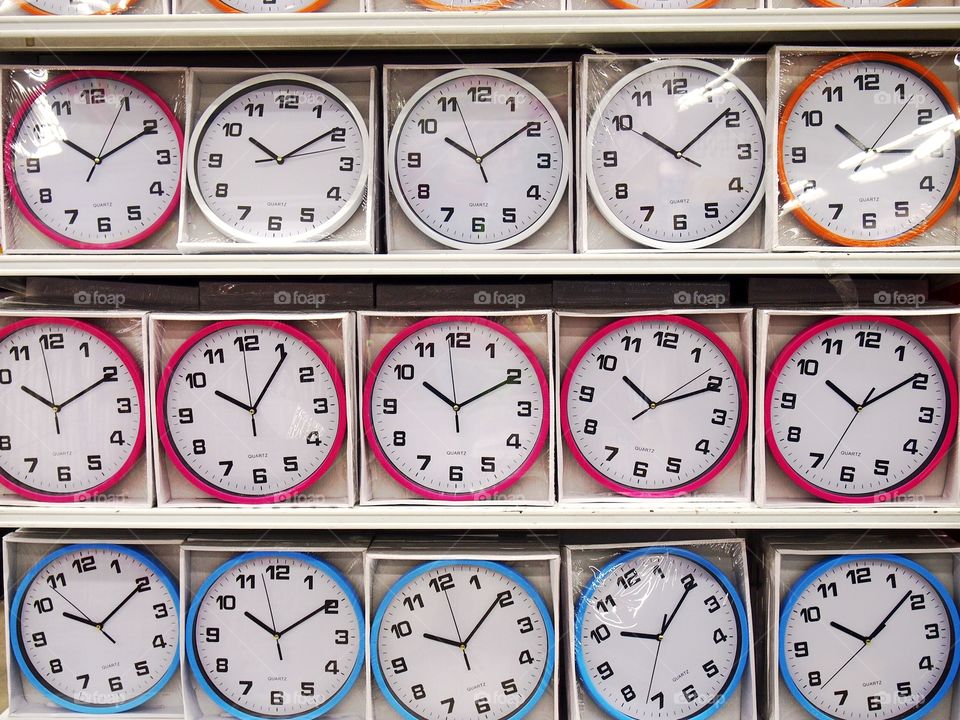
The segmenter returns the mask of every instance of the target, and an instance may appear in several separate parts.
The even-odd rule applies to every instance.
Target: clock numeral
[[[111,231],[111,218],[107,217],[97,217],[97,224],[98,232],[103,233],[107,233]]]
[[[40,162],[39,158],[27,158],[25,162],[26,162],[26,173],[40,173]]]
[[[53,610],[53,605],[52,600],[48,597],[43,597],[33,602],[34,609],[40,615]]]
[[[442,704],[447,706],[447,710],[446,714],[450,715],[453,711],[455,704],[455,699],[451,697],[451,698],[444,699],[440,701]]]
[[[344,156],[339,158],[339,163],[338,170],[342,172],[353,172],[355,165],[355,158],[348,156]]]
[[[686,94],[688,83],[687,78],[681,77],[679,78],[669,78],[662,83],[662,86],[665,90],[667,95]]]
[[[540,186],[535,184],[528,187],[526,193],[526,197],[533,199],[540,200],[542,197],[540,189]]]
[[[885,477],[889,474],[890,461],[882,459],[876,459],[874,466],[874,474],[878,476]]]
[[[383,414],[388,415],[393,415],[397,414],[398,410],[398,403],[397,399],[393,398],[387,398],[382,401],[381,410]]]
[[[726,635],[721,628],[717,628],[713,634],[713,639],[716,645],[725,642],[730,638]]]
[[[918,441],[915,439],[908,439],[903,446],[903,451],[914,455],[919,453],[918,445]]]
[[[584,433],[590,435],[596,435],[598,426],[597,420],[589,418],[587,418],[584,423],[583,430]]]
[[[808,642],[803,641],[793,643],[793,653],[796,658],[803,658],[809,656],[809,651]]]
[[[103,468],[101,455],[94,455],[88,455],[87,460],[88,470],[93,471],[97,471]]]
[[[855,336],[860,347],[872,349],[879,349],[881,342],[881,333],[874,331],[858,331]]]
[[[641,582],[641,577],[636,569],[631,567],[625,570],[616,580],[617,585],[626,589],[634,586]]]
[[[267,230],[270,232],[276,232],[282,230],[282,216],[268,216],[267,221]]]
[[[821,685],[822,683],[821,673],[818,671],[810,671],[808,674],[808,684],[812,687],[816,687]]]
[[[12,383],[12,373],[10,369],[6,368],[0,368],[0,384],[4,384],[4,385]]]
[[[501,682],[501,687],[505,695],[509,696],[518,692],[518,688],[514,679],[512,677]]]
[[[677,333],[666,331],[658,331],[654,333],[654,338],[658,347],[661,347],[669,349],[677,349],[679,340],[679,336]]]
[[[236,598],[234,595],[227,594],[221,595],[215,599],[219,609],[228,611],[236,609]]]
[[[923,125],[928,124],[932,122],[934,113],[933,109],[927,108],[920,108],[917,112],[917,125]]]
[[[158,134],[158,121],[154,119],[144,119],[143,122],[143,131],[142,131],[144,135],[154,135]]]
[[[158,619],[167,618],[169,611],[165,603],[158,603],[151,606],[155,614],[155,618]]]
[[[481,217],[473,217],[471,221],[471,226],[472,232],[477,233],[481,233],[485,232],[485,218]]]
[[[79,94],[82,100],[86,104],[102,104],[106,102],[106,90],[103,88],[87,88],[81,90]]]
[[[818,127],[823,125],[823,113],[819,110],[810,110],[801,112],[801,119],[806,127]]]
[[[39,191],[39,199],[40,203],[46,204],[51,203],[53,199],[52,192],[51,188],[41,188]]]
[[[617,151],[604,151],[602,154],[602,161],[603,167],[618,167],[618,155]]]
[[[517,220],[516,208],[503,208],[502,213],[502,222],[506,224],[515,224]]]
[[[306,697],[313,697],[315,694],[315,683],[311,681],[303,681],[300,685],[300,690],[301,696]]]
[[[648,463],[643,461],[635,461],[633,469],[633,476],[640,478],[646,477],[648,472]]]
[[[599,612],[606,612],[613,609],[617,604],[615,600],[612,595],[608,594],[605,598],[596,601],[596,606]]]
[[[403,598],[403,604],[412,612],[418,607],[422,609],[425,605],[422,596],[418,593],[412,596]]]
[[[820,342],[822,347],[823,347],[826,354],[830,354],[834,353],[841,356],[842,350],[842,340],[827,338]]]
[[[528,633],[534,630],[534,626],[530,617],[526,616],[518,619],[517,622],[519,628],[519,632],[522,634]]]
[[[252,207],[250,206],[238,205],[237,208],[241,213],[239,220],[244,220],[250,214]]]
[[[739,111],[728,110],[726,114],[725,123],[726,128],[739,128],[741,121],[741,115]]]
[[[595,388],[591,386],[581,386],[578,392],[578,401],[585,402],[589,403],[593,401],[595,393]]]
[[[664,695],[661,691],[649,697],[651,701],[655,701],[658,703],[658,707],[661,711],[664,706]]]
[[[44,632],[36,632],[31,635],[31,640],[36,648],[46,647],[47,643],[46,637]]]
[[[421,471],[425,470],[430,463],[433,456],[427,455],[417,455],[417,459],[422,461],[422,464],[420,468]]]
[[[35,471],[38,464],[38,458],[34,457],[30,458],[25,458],[22,460],[30,465],[27,473],[32,473]]]
[[[220,198],[226,198],[228,195],[229,187],[229,183],[217,183],[215,186],[215,197]]]
[[[821,612],[819,606],[809,606],[801,609],[800,614],[801,617],[805,623],[810,623],[819,622],[821,618]]]
[[[149,187],[149,193],[152,195],[163,196],[164,192],[161,181],[153,181]]]
[[[877,225],[877,214],[872,212],[866,212],[862,214],[861,223],[863,229],[875,229]]]
[[[533,664],[534,659],[530,650],[526,649],[521,652],[517,661],[521,664]]]
[[[284,703],[284,694],[282,690],[272,690],[270,693],[270,704],[273,706],[282,706]]]
[[[228,461],[219,461],[218,465],[225,468],[224,469],[223,477],[228,477],[233,467],[233,461],[226,460]]]
[[[632,93],[631,97],[636,103],[639,108],[645,105],[650,106],[652,105],[652,93],[649,89],[645,91],[636,91]]]
[[[496,472],[496,461],[494,457],[481,457],[481,472],[486,473],[491,473]]]
[[[217,169],[222,168],[223,160],[223,155],[219,153],[210,153],[208,156],[208,168]]]
[[[854,81],[860,91],[866,90],[875,91],[880,90],[880,78],[878,73],[867,73],[865,74],[859,74],[855,76]]]
[[[791,393],[783,392],[781,395],[781,409],[796,409],[797,396],[795,393]]]
[[[170,165],[172,162],[171,151],[164,149],[160,149],[156,151],[158,165]]]
[[[925,374],[918,374],[914,379],[912,383],[912,389],[919,390],[927,390],[928,386],[929,376]]]
[[[412,627],[409,622],[405,620],[394,624],[390,627],[390,631],[398,638],[409,637],[412,633]]]
[[[666,472],[674,474],[679,474],[681,470],[682,459],[674,457],[668,457],[666,465]]]
[[[527,133],[527,137],[541,137],[541,123],[538,121],[532,121],[527,123],[526,129]]]
[[[253,468],[252,471],[252,480],[255,485],[260,484],[266,484],[268,480],[267,472],[265,468]]]
[[[425,183],[423,184],[417,184],[417,199],[430,199],[430,185]],[[443,208],[440,209],[443,210]]]
[[[393,670],[396,674],[401,674],[407,672],[408,668],[404,657],[399,657],[391,660],[391,666]]]
[[[205,440],[201,438],[192,440],[192,444],[193,454],[198,455],[205,454],[206,452]]]
[[[817,590],[825,599],[829,596],[838,597],[838,588],[837,583],[833,582],[829,583],[821,583],[817,586]]]
[[[57,477],[58,481],[63,482],[69,482],[71,479],[71,471],[69,466],[57,466]]]
[[[720,409],[713,409],[711,423],[717,425],[725,425],[727,420],[728,414],[726,410]]]
[[[824,458],[824,454],[812,452],[808,455],[815,460],[811,465],[812,469],[818,467]]]
[[[842,466],[840,470],[839,479],[842,482],[853,482],[855,478],[855,468],[851,466]]]
[[[488,700],[484,697],[480,697],[475,700],[475,706],[478,713],[482,714],[490,712],[491,708]]]
[[[205,633],[204,638],[206,642],[213,643],[220,643],[220,629],[216,627],[210,627],[205,629]]]
[[[919,662],[918,667],[920,669],[933,670],[932,660],[930,656],[923,656]]]
[[[120,676],[115,676],[108,679],[109,687],[111,691],[116,692],[123,690],[123,685]]]
[[[919,184],[919,188],[927,191],[932,193],[935,189],[932,176],[926,174],[921,180]]]
[[[926,608],[924,595],[920,593],[916,593],[910,595],[910,606],[912,611],[920,610],[924,610]]]
[[[630,702],[636,699],[636,694],[632,686],[628,684],[620,689],[622,696],[626,702]]]
[[[912,695],[912,690],[911,683],[906,681],[897,683],[897,693],[899,697],[908,697]]]
[[[441,112],[457,112],[459,109],[459,104],[457,98],[441,96],[438,99],[437,103],[441,110]]]
[[[742,143],[737,145],[738,152],[737,159],[744,160],[749,160],[753,158],[753,146],[748,143]]]
[[[459,482],[463,481],[463,466],[449,466],[449,482]]]
[[[149,666],[147,662],[141,660],[134,663],[134,668],[137,676],[145,676],[150,674]]]
[[[413,169],[419,169],[422,165],[422,158],[421,153],[417,152],[408,152],[406,160],[408,168]]]
[[[513,433],[508,436],[505,443],[506,446],[511,448],[518,449],[521,447],[520,439],[519,438],[519,434]]]
[[[347,630],[339,629],[334,631],[334,643],[338,645],[345,645],[349,643],[349,631]]]
[[[681,231],[687,229],[687,216],[684,214],[675,214],[673,217],[673,226],[674,230]]]
[[[934,623],[924,624],[925,635],[925,639],[936,639],[940,637],[940,629],[938,624]]]
[[[867,707],[868,711],[880,711],[882,708],[881,696],[877,695],[867,696]]]
[[[56,674],[63,671],[62,660],[55,658],[51,659],[49,664],[51,672]]]
[[[4,450],[4,451],[12,449],[12,442],[10,436],[6,435],[2,435],[0,438],[0,450]]]
[[[611,121],[614,127],[617,131],[633,131],[633,115],[625,114],[614,116]]]
[[[728,184],[728,190],[736,192],[744,192],[744,188],[741,177],[738,176],[731,179]]]
[[[299,472],[299,464],[297,456],[283,456],[283,468],[285,472]]]
[[[499,607],[504,608],[514,605],[514,602],[511,590],[506,590],[498,593],[497,598]]]
[[[318,446],[321,444],[319,432],[315,430],[308,433],[306,439],[306,443]]]
[[[699,695],[693,685],[688,685],[682,689],[682,692],[686,701],[689,702],[693,702],[698,699]]]
[[[275,101],[278,105],[278,109],[299,109],[300,100],[300,96],[295,94],[281,94],[276,96]]]
[[[919,411],[920,414],[918,418],[918,422],[925,424],[929,424],[933,422],[934,417],[935,413],[934,409],[929,407],[921,407]]]
[[[72,115],[72,104],[70,100],[63,101],[57,100],[50,103],[51,108],[57,116],[68,115]]]
[[[708,608],[708,613],[712,614],[720,609],[721,605],[715,595],[712,595],[704,600],[704,605]]]
[[[489,86],[479,86],[475,87],[471,87],[467,89],[467,94],[473,102],[482,103],[490,103],[492,100],[492,88]]]
[[[341,188],[340,186],[333,186],[326,192],[326,198],[337,201],[342,201],[343,198]]]
[[[807,149],[803,146],[796,146],[791,149],[790,157],[793,164],[803,164],[807,162]]]
[[[810,359],[802,359],[798,360],[798,368],[801,375],[812,376],[816,376],[819,371],[819,364],[817,360],[812,358]]]
[[[417,121],[417,125],[422,135],[423,134],[437,134],[438,125],[437,120],[433,118],[422,118]]]
[[[707,219],[715,219],[719,217],[719,204],[716,202],[709,202],[704,204],[704,217]]]
[[[614,355],[601,354],[596,357],[600,369],[609,372],[615,371],[617,366],[617,357]]]
[[[896,217],[908,217],[910,213],[909,205],[909,201],[895,201],[894,204],[894,213]]]
[[[152,641],[152,647],[157,648],[165,648],[168,644],[163,636],[158,634],[159,635],[155,635]]]
[[[250,117],[263,117],[265,109],[264,104],[260,103],[255,104],[253,103],[248,103],[244,106],[244,110],[248,115]],[[240,132],[238,131],[236,135],[227,132],[228,136],[235,137],[239,136]],[[233,125],[242,127],[240,123],[229,123],[224,126]]]
[[[702,439],[695,444],[695,450],[705,455],[709,455],[710,451],[709,439]]]
[[[416,684],[411,687],[411,691],[412,695],[415,700],[423,700],[426,696],[426,692],[422,684]]]
[[[599,676],[601,680],[606,680],[610,678],[615,674],[609,662],[604,662],[599,664],[596,669]]]
[[[547,169],[551,168],[552,164],[552,158],[551,154],[547,153],[537,153],[537,163],[536,167],[539,169]]]
[[[74,224],[80,212],[76,209],[69,209],[64,211],[64,214],[69,216],[68,225]]]
[[[449,573],[444,573],[434,578],[431,578],[428,584],[435,592],[439,593],[451,590],[455,587],[455,582],[453,576]]]
[[[241,680],[237,683],[244,688],[241,694],[243,696],[247,695],[251,690],[253,686],[253,682],[246,680]]]
[[[821,93],[829,104],[835,101],[839,102],[843,102],[843,88],[840,86],[830,86],[823,88]]]
[[[411,364],[398,364],[393,368],[398,380],[413,380],[415,375],[415,367]]]
[[[599,644],[605,641],[611,637],[610,629],[605,624],[601,624],[595,628],[590,633],[590,638]]]

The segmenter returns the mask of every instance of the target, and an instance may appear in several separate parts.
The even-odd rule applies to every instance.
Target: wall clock
[[[660,9],[671,10],[698,9],[714,7],[720,0],[616,0],[606,0],[609,4],[618,9]]]
[[[886,52],[845,55],[818,68],[797,87],[786,103],[780,118],[778,163],[781,192],[788,211],[817,236],[837,244],[849,246],[887,246],[901,244],[931,229],[958,197],[958,142],[953,129],[960,112],[956,99],[935,74],[918,63]]]
[[[401,717],[416,720],[427,717],[481,718],[518,720],[532,710],[550,685],[554,666],[554,631],[549,611],[535,588],[519,573],[500,563],[476,560],[428,562],[411,570],[392,586],[381,603],[373,622],[370,649],[373,674],[385,698]]]
[[[575,617],[576,663],[580,680],[592,699],[610,716],[621,720],[672,719],[678,720],[705,719],[718,711],[738,686],[748,659],[748,618],[737,591],[724,573],[703,557],[680,548],[656,547],[627,552],[609,563],[596,574],[580,596]]]
[[[265,246],[322,239],[336,231],[352,216],[366,195],[371,149],[365,123],[357,108],[347,96],[331,84],[306,75],[275,72],[241,82],[224,92],[201,115],[188,147],[188,180],[194,200],[215,229],[233,239]]]
[[[116,713],[138,707],[156,695],[172,677],[177,666],[179,633],[177,589],[169,572],[149,555],[131,547],[105,544],[69,545],[51,553],[31,568],[18,587],[10,611],[10,641],[21,672],[45,698],[69,710],[85,713]]]
[[[503,8],[513,4],[514,0],[448,0],[445,2],[438,0],[416,0],[419,4],[428,9],[438,11],[484,11],[495,10]]]
[[[249,552],[236,557],[220,566],[203,583],[190,606],[186,630],[187,655],[192,672],[205,693],[226,712],[242,720],[263,718],[300,719],[315,718],[332,709],[352,688],[363,666],[364,640],[364,616],[359,600],[346,579],[334,567],[308,554],[288,552]]]
[[[255,503],[281,502],[303,491],[321,477],[335,461],[346,430],[346,406],[344,388],[334,363],[326,351],[306,333],[279,321],[237,320],[213,323],[190,337],[174,354],[164,369],[158,392],[158,422],[160,438],[168,455],[184,477],[208,494],[228,502]]]
[[[549,399],[546,376],[532,351],[517,335],[499,323],[479,317],[440,316],[414,323],[393,337],[376,358],[365,381],[363,412],[367,442],[381,464],[397,482],[424,497],[441,500],[485,500],[515,483],[534,464],[546,441],[548,431]]]
[[[590,476],[618,493],[640,497],[676,495],[691,492],[716,476],[730,462],[741,442],[746,428],[748,395],[745,377],[735,356],[716,334],[695,321],[679,316],[643,316],[621,319],[600,329],[582,344],[570,362],[561,388],[561,426],[566,444],[577,461]]]
[[[960,661],[954,646],[959,617],[950,593],[927,569],[912,561],[896,555],[849,555],[830,559],[813,567],[794,586],[786,600],[780,620],[779,662],[782,678],[797,702],[818,720],[850,720],[860,718],[916,720],[930,712],[951,687]]]
[[[509,247],[531,236],[547,222],[565,195],[571,161],[567,131],[552,103],[538,88],[517,75],[495,69],[479,68],[453,71],[428,82],[405,103],[390,134],[388,170],[392,191],[405,215],[425,235],[454,249],[491,250]]]
[[[139,81],[119,73],[104,71],[64,73],[37,88],[16,110],[5,138],[4,165],[7,187],[23,218],[46,236],[70,248],[102,250],[129,247],[151,236],[164,224],[179,204],[183,135],[174,113],[157,93]]]
[[[869,7],[897,7],[910,6],[915,4],[916,0],[832,0],[808,0],[812,5],[822,7],[837,7],[846,8]]]
[[[142,372],[130,352],[112,335],[91,324],[70,318],[45,317],[20,320],[0,329],[0,407],[4,408],[0,433],[0,483],[24,497],[37,501],[69,502],[86,500],[114,486],[132,469],[142,452],[145,440],[145,416]]]
[[[588,132],[585,161],[589,190],[600,211],[616,230],[629,239],[654,248],[682,249],[709,246],[732,234],[747,221],[761,201],[765,167],[764,114],[760,102],[743,81],[727,69],[704,61],[682,59],[651,62],[626,75],[609,90],[594,111]]]
[[[319,10],[329,4],[330,0],[283,0],[279,2],[275,0],[209,0],[210,4],[223,12],[232,13],[259,14],[290,13],[307,13]]]
[[[18,0],[18,4],[23,10],[32,15],[45,16],[51,15],[60,16],[81,16],[119,14],[127,11],[135,4],[137,0],[121,0],[117,2],[109,2],[109,0]]]
[[[776,462],[795,483],[819,498],[839,502],[874,502],[893,498],[913,488],[934,470],[949,448],[957,423],[957,385],[947,359],[932,341],[915,327],[892,317],[845,316],[819,322],[793,338],[776,359],[768,377],[765,400],[767,444]]]

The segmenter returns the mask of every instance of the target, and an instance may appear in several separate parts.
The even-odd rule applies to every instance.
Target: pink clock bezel
[[[393,336],[378,354],[366,375],[363,397],[363,421],[365,436],[368,444],[383,469],[402,486],[426,499],[459,502],[489,500],[518,481],[537,460],[546,442],[549,429],[550,403],[548,383],[540,362],[528,345],[514,332],[499,323],[484,317],[460,315],[430,317],[411,324]],[[481,325],[501,334],[517,346],[530,362],[536,375],[543,403],[543,413],[539,434],[525,461],[514,473],[498,483],[478,492],[458,494],[442,493],[424,487],[408,478],[393,465],[380,446],[372,423],[372,397],[374,384],[385,362],[401,343],[424,328],[437,324],[458,322]]]
[[[594,480],[621,495],[634,498],[665,498],[686,495],[705,485],[713,479],[727,466],[741,446],[747,427],[748,392],[746,380],[740,363],[727,344],[713,331],[687,317],[675,315],[638,315],[624,318],[603,326],[581,344],[568,365],[561,388],[560,403],[562,434],[567,447],[578,463]],[[732,368],[739,392],[739,419],[734,434],[724,454],[703,474],[679,486],[665,490],[639,490],[622,485],[604,475],[590,463],[577,446],[569,420],[567,402],[574,373],[583,359],[599,341],[624,326],[659,322],[680,324],[702,335],[718,349]]]
[[[140,409],[139,431],[128,458],[117,472],[104,481],[88,490],[76,493],[58,494],[44,493],[24,487],[0,468],[0,484],[21,496],[34,501],[63,503],[84,501],[101,494],[121,481],[129,472],[142,455],[146,434],[145,394],[142,371],[131,353],[116,337],[97,326],[77,319],[57,316],[28,318],[14,322],[0,330],[0,342],[22,329],[36,325],[62,325],[75,328],[94,336],[103,342],[114,352],[125,367],[132,378],[138,398]]]
[[[880,315],[841,315],[815,323],[798,334],[780,351],[767,376],[764,403],[764,425],[767,448],[783,472],[797,485],[817,498],[835,503],[848,503],[863,504],[881,502],[900,496],[918,485],[936,469],[948,451],[954,436],[958,419],[958,393],[957,384],[946,356],[924,333],[914,326],[897,318]],[[841,325],[865,321],[890,325],[911,335],[929,351],[938,365],[944,378],[950,403],[950,415],[946,423],[946,430],[939,449],[917,476],[892,489],[870,495],[850,496],[831,492],[815,486],[797,473],[783,455],[776,443],[771,422],[771,409],[776,383],[785,367],[797,350],[811,338],[827,329]]]
[[[232,504],[265,504],[280,503],[300,494],[324,475],[338,458],[338,454],[346,434],[346,394],[341,377],[331,356],[317,341],[301,330],[285,322],[266,320],[247,320],[240,319],[214,322],[194,333],[181,344],[164,367],[157,392],[156,414],[158,433],[167,456],[184,478],[208,495]],[[213,486],[193,471],[181,458],[169,434],[165,409],[167,391],[173,375],[182,359],[198,342],[212,334],[231,327],[251,325],[277,330],[289,335],[306,345],[319,359],[330,375],[339,406],[337,434],[325,458],[318,468],[305,479],[287,490],[269,495],[260,496],[238,495]]]
[[[47,237],[69,248],[91,251],[118,249],[136,245],[154,234],[170,217],[179,204],[182,180],[179,173],[176,187],[165,210],[153,224],[130,238],[109,243],[95,244],[81,242],[65,236],[45,224],[33,211],[23,196],[17,183],[14,167],[13,145],[24,118],[39,97],[62,85],[72,82],[93,78],[112,80],[128,84],[149,97],[166,115],[175,131],[180,151],[181,167],[184,161],[183,154],[184,138],[181,126],[173,112],[159,94],[141,82],[122,73],[110,71],[80,71],[66,73],[38,87],[20,104],[11,121],[5,139],[3,151],[4,176],[12,199],[23,217],[37,230]]]

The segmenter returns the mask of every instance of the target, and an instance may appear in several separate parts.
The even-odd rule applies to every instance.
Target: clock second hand
[[[468,671],[471,671],[470,663],[466,651],[466,647],[464,643],[450,599],[447,591],[444,589],[444,594],[454,625],[461,651],[462,651],[465,664]]]
[[[852,426],[857,417],[861,414],[863,410],[876,388],[872,388],[865,398],[864,402],[855,408],[855,412],[836,444],[824,463],[823,467],[825,469],[841,444]]]
[[[101,147],[93,161],[93,163],[87,176],[85,182],[89,182],[91,179],[98,165],[100,165],[102,161],[102,155],[116,125],[125,104],[121,101],[119,104],[118,110],[108,130]]]
[[[267,602],[269,615],[271,620],[271,624],[274,629],[274,635],[279,660],[283,662],[283,657],[280,642],[280,637],[276,630],[277,625],[273,611],[271,602],[264,574],[261,572],[261,583],[264,589]]]
[[[45,355],[43,342],[40,342],[39,345],[49,391],[50,395],[50,400],[54,414],[56,434],[61,435],[59,420],[59,407],[56,403],[54,396],[48,364]]]
[[[460,434],[460,427],[459,414],[460,406],[457,400],[457,396],[454,371],[452,356],[452,346],[450,342],[447,343],[448,351],[449,368],[453,398],[453,403],[452,408],[454,412],[455,426],[456,433]]]
[[[485,184],[489,183],[483,163],[483,159],[478,153],[467,123],[463,114],[459,103],[457,103],[457,110],[462,122],[472,149],[475,161],[479,168]]]
[[[250,389],[250,385],[248,369],[246,356],[246,352],[241,346],[241,352],[243,363],[245,381],[248,398],[248,404],[253,436],[257,438],[257,430],[255,417],[256,411],[253,405],[252,394]]]
[[[661,630],[658,638],[657,647],[651,671],[650,679],[646,696],[646,703],[649,703],[650,699],[650,694],[652,690],[652,686],[655,676],[659,655],[663,640],[663,634],[667,621],[668,616],[665,614],[662,621]]]
[[[116,644],[115,639],[105,632],[102,627],[90,619],[81,609],[54,587],[53,591],[78,612],[83,617],[78,617],[64,612],[63,615],[68,618],[91,626],[100,631],[111,643]]]

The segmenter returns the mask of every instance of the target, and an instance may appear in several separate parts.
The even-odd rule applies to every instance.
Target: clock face
[[[517,335],[496,322],[476,317],[435,317],[415,323],[396,335],[379,354],[367,376],[364,398],[364,424],[368,444],[389,474],[407,488],[430,499],[471,500],[488,498],[515,482],[534,464],[542,449],[548,433],[549,402],[546,378],[537,358]]]
[[[82,249],[111,249],[131,246],[153,235],[167,220],[179,203],[183,135],[175,115],[159,95],[142,83],[118,73],[100,71],[64,74],[38,88],[17,110],[6,135],[5,172],[9,192],[24,218],[43,234],[68,247]]]
[[[657,9],[670,10],[699,9],[712,7],[717,4],[718,0],[608,0],[609,4],[619,9]]]
[[[953,682],[959,659],[954,646],[958,615],[949,593],[929,571],[908,559],[891,555],[841,556],[817,565],[795,584],[785,604],[780,621],[780,672],[785,683],[799,703],[818,720],[907,720],[920,717],[935,707]]]
[[[399,580],[389,591],[378,609],[372,628],[371,660],[374,676],[386,699],[402,717],[417,720],[440,717],[457,720],[522,718],[537,704],[551,682],[554,664],[554,629],[546,606],[537,591],[524,577],[502,564],[485,561],[436,561],[417,567]]]
[[[210,105],[200,118],[189,145],[188,178],[194,199],[211,224],[221,232],[237,240],[264,245],[323,239],[338,229],[352,216],[365,196],[370,158],[369,142],[365,124],[357,108],[343,93],[328,83],[300,74],[271,74],[244,81],[226,91]]]
[[[13,652],[23,674],[48,700],[71,710],[87,713],[121,712],[141,705],[158,693],[173,675],[177,665],[179,632],[177,591],[167,570],[146,554],[129,547],[113,545],[69,545],[46,556],[30,570],[17,589],[10,615]]]
[[[706,718],[717,712],[737,687],[746,664],[748,650],[747,619],[743,604],[730,580],[705,558],[679,548],[648,548],[627,553],[608,564],[596,575],[581,596],[577,607],[575,636],[577,669],[582,683],[592,698],[609,716],[623,720],[682,720]]]
[[[514,0],[447,0],[445,3],[438,0],[416,0],[419,4],[431,10],[442,11],[475,11],[496,10],[511,5]]]
[[[695,60],[669,60],[649,63],[625,76],[611,88],[595,110],[588,133],[585,166],[591,195],[606,219],[623,235],[636,242],[655,248],[698,248],[718,242],[742,226],[761,202],[765,167],[764,114],[759,100],[741,80],[725,68]]]
[[[492,250],[511,246],[531,236],[546,223],[566,193],[570,159],[566,129],[550,100],[537,88],[517,75],[492,69],[456,70],[425,84],[403,107],[390,134],[388,171],[392,190],[404,213],[420,231],[440,243],[457,249]]]
[[[957,387],[947,360],[933,342],[912,325],[891,318],[852,316],[824,320],[795,337],[781,352],[771,370],[766,389],[766,432],[768,446],[776,461],[792,480],[821,499],[843,502],[871,502],[893,498],[916,486],[936,468],[950,446],[957,422]]]
[[[620,493],[637,496],[667,496],[690,492],[716,476],[730,461],[742,441],[746,425],[747,385],[740,365],[726,344],[709,329],[686,318],[671,316],[648,316],[622,319],[600,329],[579,348],[567,369],[561,392],[561,425],[568,448],[583,468],[596,480]]]
[[[141,454],[145,439],[145,417],[142,372],[128,350],[113,336],[95,326],[72,318],[30,318],[10,324],[0,332],[0,406],[3,410],[0,434],[0,483],[31,500],[63,502],[85,500],[114,486],[131,470]]]
[[[868,7],[885,7],[910,6],[915,4],[915,0],[895,0],[891,2],[890,0],[808,0],[811,5],[823,7],[845,7],[849,8]]]
[[[912,61],[887,53],[865,53],[844,56],[819,68],[799,85],[787,102],[780,120],[779,156],[781,193],[787,210],[815,234],[836,244],[856,246],[885,246],[901,244],[932,228],[956,199],[958,187],[958,155],[954,127],[960,108],[948,88],[930,71]]]
[[[123,13],[135,4],[136,0],[122,0],[116,3],[111,3],[104,0],[29,0],[19,0],[20,6],[28,13],[41,16],[50,15],[101,15]]]
[[[261,14],[294,13],[312,12],[321,9],[328,4],[330,0],[283,0],[279,3],[275,0],[209,0],[212,5],[223,12],[234,13]]]
[[[346,429],[346,405],[343,385],[332,359],[314,339],[290,325],[269,321],[239,320],[211,324],[187,340],[172,357],[163,373],[158,395],[160,438],[170,458],[186,478],[209,494],[230,502],[264,503],[282,501],[301,492],[321,477],[335,461]]]
[[[188,657],[191,669],[205,692],[225,711],[243,720],[259,718],[315,718],[329,711],[350,691],[362,668],[364,645],[363,614],[357,595],[340,573],[328,564],[304,553],[254,552],[241,555],[219,567],[206,580],[195,597],[187,617]]]

